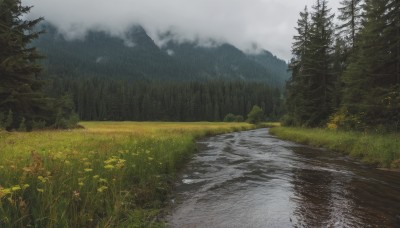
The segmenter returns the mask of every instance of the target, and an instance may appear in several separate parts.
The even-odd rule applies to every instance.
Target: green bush
[[[226,115],[223,121],[226,122],[243,122],[244,120],[243,116],[239,115],[235,115],[231,113],[230,113]]]
[[[258,123],[263,121],[263,111],[259,106],[255,105],[254,105],[252,109],[249,113],[248,115],[247,122],[254,124]]]
[[[27,131],[27,127],[25,121],[26,123],[26,119],[23,117],[19,125],[18,131],[22,132],[26,132]]]

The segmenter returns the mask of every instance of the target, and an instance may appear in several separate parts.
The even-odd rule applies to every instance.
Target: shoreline
[[[376,134],[345,131],[334,131],[326,129],[313,128],[277,127],[269,129],[271,134],[281,139],[288,140],[298,143],[313,146],[325,148],[345,154],[362,161],[362,162],[376,166],[376,168],[393,171],[400,170],[400,136],[396,134]]]

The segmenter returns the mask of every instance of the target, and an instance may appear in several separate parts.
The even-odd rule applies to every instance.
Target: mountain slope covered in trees
[[[267,51],[252,55],[248,55],[230,44],[223,44],[210,47],[204,47],[192,42],[178,43],[173,41],[167,42],[163,47],[158,47],[152,39],[148,36],[143,28],[139,26],[132,27],[125,35],[125,40],[100,31],[89,31],[84,40],[69,40],[59,33],[56,28],[48,24],[42,24],[43,28],[47,31],[33,44],[47,57],[44,61],[47,70],[47,74],[59,77],[102,77],[118,79],[141,80],[171,80],[175,81],[202,80],[229,80],[262,81],[275,86],[281,87],[289,77],[285,61],[279,59]]]

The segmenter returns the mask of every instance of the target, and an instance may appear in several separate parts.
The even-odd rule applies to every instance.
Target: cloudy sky
[[[141,24],[148,33],[159,45],[163,44],[158,35],[173,30],[176,39],[180,41],[189,40],[195,40],[206,41],[210,39],[230,43],[245,51],[251,50],[255,46],[269,50],[279,57],[286,60],[290,59],[290,47],[299,12],[303,9],[305,5],[311,6],[316,0],[22,0],[23,4],[35,6],[31,11],[30,17],[44,16],[49,21],[57,26],[64,35],[71,39],[82,39],[88,29],[104,30],[115,36],[121,36],[127,28],[135,24]],[[330,6],[336,10],[339,0],[330,0]]]

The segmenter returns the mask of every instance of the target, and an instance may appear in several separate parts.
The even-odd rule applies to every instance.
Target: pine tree
[[[30,11],[31,7],[22,6],[20,0],[4,0],[0,2],[0,45],[1,49],[0,56],[0,112],[12,111],[14,115],[13,122],[7,129],[16,128],[24,117],[27,122],[40,119],[42,120],[51,121],[50,100],[43,96],[42,90],[43,82],[37,78],[42,68],[35,62],[41,57],[34,47],[29,47],[30,42],[37,38],[41,32],[34,31],[33,27],[43,19],[25,20],[23,16]]]
[[[292,47],[292,51],[293,57],[289,65],[289,70],[291,71],[292,75],[291,79],[287,82],[287,95],[286,106],[288,111],[289,119],[286,124],[301,125],[304,118],[303,108],[305,100],[305,93],[307,88],[306,77],[304,76],[306,64],[307,49],[310,43],[309,37],[310,23],[310,16],[307,7],[305,7],[304,11],[300,13],[300,19],[298,20],[296,30],[298,34],[293,37],[294,41]]]
[[[338,18],[342,23],[338,27],[339,33],[349,45],[350,50],[355,48],[357,36],[361,28],[362,16],[362,5],[361,7],[362,0],[343,0],[339,3],[342,5],[339,9],[340,14]]]
[[[343,101],[343,109],[347,116],[348,122],[349,127],[363,130],[373,127],[383,127],[387,129],[398,130],[400,125],[399,120],[400,116],[400,99],[397,67],[399,63],[398,51],[399,39],[399,10],[397,1],[385,0],[367,0],[365,7],[365,15],[364,26],[360,34],[360,40],[356,58],[350,64],[344,75],[345,87]]]
[[[345,70],[347,65],[346,60],[346,56],[347,48],[345,40],[343,39],[339,36],[337,36],[335,41],[333,57],[333,73],[335,77],[334,87],[333,94],[333,107],[336,111],[340,107],[342,96],[343,85],[342,80],[341,78]]]
[[[306,107],[306,112],[310,114],[305,124],[307,126],[317,126],[323,124],[333,112],[333,108],[334,84],[336,79],[332,71],[332,59],[333,27],[333,19],[334,15],[330,14],[330,10],[326,0],[317,0],[316,4],[313,7],[314,11],[311,18],[310,42],[309,53],[311,53],[307,60],[309,65],[309,69],[307,73],[308,79],[308,84],[307,99],[309,102]]]
[[[333,15],[330,14],[330,9],[328,9],[326,0],[317,0],[312,12],[310,22],[308,22],[309,15],[306,10],[300,14],[300,19],[298,22],[298,36],[294,37],[295,41],[293,45],[292,50],[294,57],[290,65],[292,72],[292,78],[288,85],[288,99],[287,104],[289,111],[289,123],[297,125],[312,126],[322,125],[333,111],[334,103],[334,86],[336,79],[332,71],[332,57]]]

